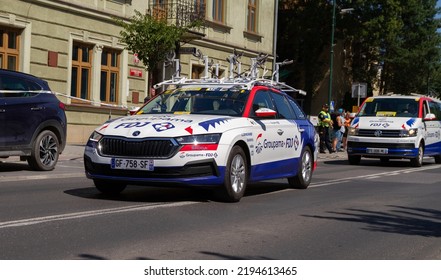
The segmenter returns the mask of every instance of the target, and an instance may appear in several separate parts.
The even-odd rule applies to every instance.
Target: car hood
[[[417,118],[403,117],[356,117],[353,121],[351,125],[353,127],[363,129],[383,129],[394,130],[414,128],[418,126]]]
[[[120,118],[108,121],[96,130],[100,134],[112,136],[119,136],[131,138],[160,137],[170,137],[183,136],[195,134],[222,133],[229,129],[236,127],[242,127],[250,123],[247,118],[213,115],[188,115],[166,114],[158,115],[134,115]]]

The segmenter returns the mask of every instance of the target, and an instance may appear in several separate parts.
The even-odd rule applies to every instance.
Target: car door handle
[[[41,107],[33,107],[32,106],[31,111],[37,111],[42,110],[45,108]]]

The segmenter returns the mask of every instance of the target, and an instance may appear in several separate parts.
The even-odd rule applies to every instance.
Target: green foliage
[[[194,22],[190,25],[192,26],[180,27],[168,24],[166,20],[159,20],[154,18],[148,14],[143,14],[136,10],[134,15],[131,19],[129,23],[120,19],[116,19],[117,24],[121,26],[123,29],[120,33],[121,37],[120,41],[127,45],[127,49],[138,54],[138,57],[149,71],[155,70],[158,64],[163,61],[168,53],[174,50],[184,34],[191,28],[201,24],[198,22]]]
[[[436,92],[441,94],[441,55],[440,51],[441,43],[441,36],[437,29],[441,26],[439,15],[440,10],[436,6],[436,0],[335,0],[337,5],[335,40],[344,44],[350,64],[352,80],[367,82],[371,87],[379,87],[380,93],[394,92],[402,94]],[[332,8],[333,0],[301,0],[297,1],[279,0],[279,5],[282,9],[279,16],[278,49],[279,60],[286,58],[294,58],[296,63],[291,66],[291,77],[295,82],[302,81],[307,92],[312,92],[323,79],[325,72],[329,67],[329,61],[320,59],[330,48],[330,36],[332,20]],[[339,13],[342,9],[353,8],[350,13]]]

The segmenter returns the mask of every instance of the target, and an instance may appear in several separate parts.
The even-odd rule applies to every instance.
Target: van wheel
[[[118,182],[109,181],[103,180],[93,179],[94,183],[97,190],[104,194],[109,195],[116,195],[120,193],[126,188],[126,184],[125,184]]]
[[[351,165],[356,165],[360,164],[361,158],[361,156],[357,155],[348,155],[348,160]]]
[[[434,157],[436,165],[437,164],[441,164],[441,155],[438,155]]]
[[[309,186],[312,177],[313,159],[311,151],[309,147],[305,147],[303,151],[300,159],[301,161],[298,168],[298,172],[296,176],[290,177],[288,179],[289,186],[296,189],[305,189]]]
[[[247,184],[248,176],[248,172],[246,156],[242,148],[238,146],[234,146],[228,158],[227,164],[225,172],[224,184],[224,188],[220,192],[221,199],[227,202],[238,202],[244,195]]]
[[[58,139],[54,133],[48,130],[44,130],[36,137],[35,141],[32,146],[31,156],[27,158],[28,163],[31,168],[38,171],[49,171],[54,169],[58,160],[59,156],[60,145]]]
[[[418,152],[417,157],[411,159],[411,165],[414,167],[421,167],[423,163],[424,150],[423,149],[422,145],[420,145],[418,149]]]

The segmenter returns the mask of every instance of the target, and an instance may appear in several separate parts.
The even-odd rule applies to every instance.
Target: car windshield
[[[156,114],[160,113],[181,114],[203,114],[218,115],[241,116],[245,107],[245,103],[249,95],[249,91],[247,90],[232,88],[179,88],[172,90],[168,90],[152,99],[139,110],[137,114]]]
[[[359,112],[358,116],[368,116],[391,117],[418,117],[418,102],[416,99],[406,98],[372,98],[367,100],[366,101]]]

